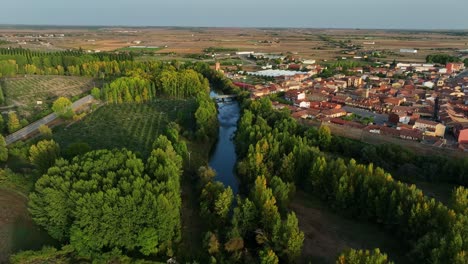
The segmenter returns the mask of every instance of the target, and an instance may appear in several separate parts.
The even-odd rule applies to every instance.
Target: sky
[[[468,0],[462,0],[318,0],[198,0],[80,0],[76,1],[64,0],[0,0],[0,19],[0,24],[51,25],[87,25],[126,26],[190,26],[213,27],[286,27],[331,28],[420,29],[468,29]]]

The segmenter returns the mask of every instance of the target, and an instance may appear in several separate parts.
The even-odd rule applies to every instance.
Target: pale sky
[[[413,29],[468,29],[468,0],[329,0],[221,0],[94,0],[0,0],[0,24],[57,25],[160,26],[195,26],[218,27],[297,27],[326,28],[376,28]]]

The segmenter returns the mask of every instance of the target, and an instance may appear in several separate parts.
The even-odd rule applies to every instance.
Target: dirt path
[[[334,263],[338,255],[344,250],[348,248],[363,249],[369,249],[378,248],[389,255],[390,259],[400,264],[409,262],[402,256],[405,253],[401,247],[399,241],[395,238],[390,236],[373,224],[349,219],[340,216],[331,211],[326,205],[314,198],[303,193],[299,192],[291,205],[299,220],[300,229],[305,233],[305,238],[303,250],[300,263]]]

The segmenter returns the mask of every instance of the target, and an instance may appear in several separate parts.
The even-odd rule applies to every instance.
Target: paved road
[[[57,119],[57,114],[53,113],[49,115],[33,123],[32,123],[16,132],[5,137],[6,144],[8,145],[13,143],[24,138],[37,131],[38,129],[41,125],[45,125]],[[76,101],[72,104],[72,109],[75,110],[90,102],[94,99],[91,95],[88,95]]]

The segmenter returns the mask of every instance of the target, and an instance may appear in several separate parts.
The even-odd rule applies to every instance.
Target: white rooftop
[[[248,72],[249,75],[260,76],[274,77],[285,76],[293,76],[297,74],[306,74],[306,72],[297,71],[281,70],[261,70],[263,71],[252,72]]]

